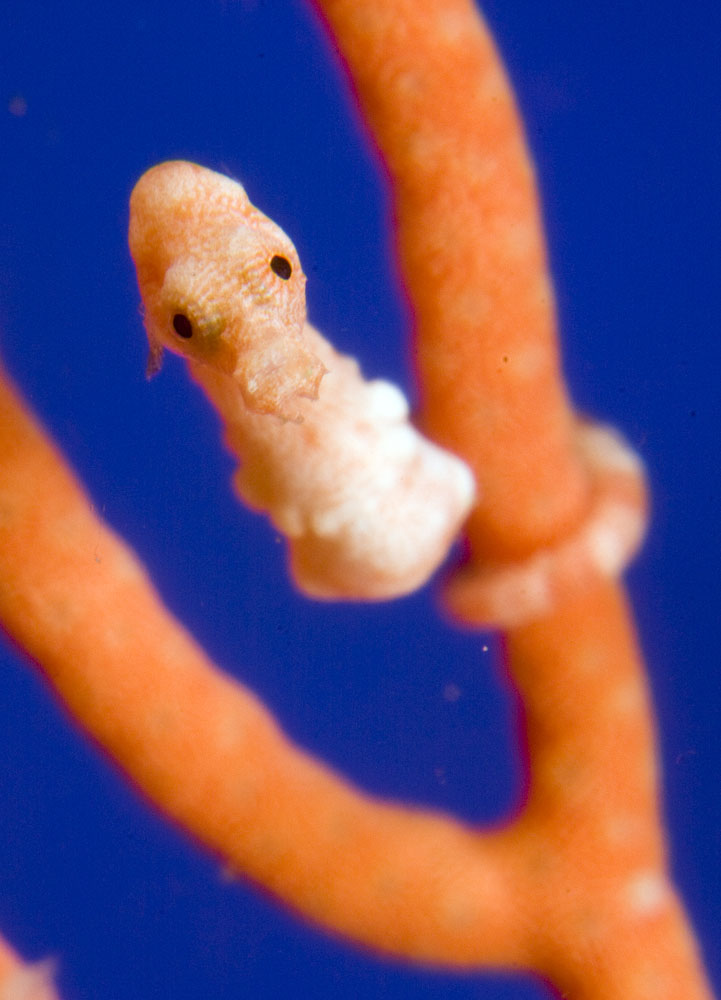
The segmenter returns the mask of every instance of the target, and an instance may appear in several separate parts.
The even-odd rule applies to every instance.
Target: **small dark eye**
[[[290,278],[292,271],[292,267],[289,261],[284,256],[276,255],[271,258],[270,266],[274,273],[283,280],[287,280]]]
[[[193,334],[193,329],[190,320],[183,314],[178,313],[173,316],[172,324],[174,329],[178,336],[184,339],[190,339]]]

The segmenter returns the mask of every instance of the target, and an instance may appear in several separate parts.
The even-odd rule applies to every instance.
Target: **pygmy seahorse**
[[[164,347],[186,358],[193,377],[204,389],[224,420],[226,442],[242,463],[234,478],[237,493],[252,508],[264,511],[289,540],[291,573],[300,589],[317,599],[378,600],[410,593],[425,582],[442,561],[476,494],[472,474],[461,460],[425,439],[409,421],[408,404],[399,389],[384,380],[364,381],[356,361],[339,353],[306,321],[305,279],[295,247],[285,233],[251,204],[240,183],[192,163],[172,161],[151,168],[139,180],[131,195],[129,242],[136,267],[150,349],[149,374],[158,369]]]

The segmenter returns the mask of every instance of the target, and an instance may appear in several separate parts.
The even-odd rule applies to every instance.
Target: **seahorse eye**
[[[290,278],[292,271],[291,263],[285,257],[278,255],[274,255],[270,262],[270,266],[274,273],[283,280],[287,280]]]
[[[173,316],[172,324],[174,329],[178,336],[184,339],[190,339],[193,334],[193,329],[190,320],[184,314],[178,313]]]

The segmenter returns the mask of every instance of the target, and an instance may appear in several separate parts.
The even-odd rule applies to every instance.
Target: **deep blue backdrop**
[[[512,707],[496,676],[493,641],[447,631],[435,619],[432,590],[393,604],[368,608],[320,607],[296,597],[285,579],[282,549],[264,521],[239,509],[229,491],[230,460],[220,448],[214,416],[175,361],[150,385],[143,378],[146,350],[126,237],[126,203],[132,184],[146,167],[166,158],[189,157],[242,178],[253,200],[293,236],[308,274],[310,315],[337,344],[360,357],[367,372],[391,377],[408,387],[407,321],[389,270],[388,197],[320,28],[301,0],[100,4],[5,0],[0,7],[0,337],[7,363],[84,478],[104,515],[140,550],[167,601],[215,657],[263,695],[292,735],[371,791],[449,809],[478,822],[500,817],[517,799],[520,776]],[[720,920],[718,503],[720,218],[718,114],[719,6],[714,0],[598,5],[552,0],[541,6],[495,0],[485,6],[519,93],[542,182],[569,379],[579,408],[620,425],[647,460],[655,503],[650,539],[630,576],[660,715],[674,865],[718,980],[721,971]],[[60,982],[65,999],[356,997],[538,1000],[546,992],[526,980],[426,973],[368,955],[318,933],[248,887],[225,884],[215,863],[154,815],[71,727],[43,683],[3,644],[0,713],[0,926],[29,957],[60,956]]]

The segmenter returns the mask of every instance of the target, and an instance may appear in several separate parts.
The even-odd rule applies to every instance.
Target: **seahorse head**
[[[131,195],[129,241],[144,307],[145,324],[150,346],[149,375],[159,368],[164,347],[195,363],[210,365],[235,379],[247,407],[254,412],[271,413],[283,419],[298,419],[294,399],[300,395],[315,399],[325,368],[305,342],[305,279],[295,247],[283,231],[251,204],[242,186],[232,179],[191,163],[173,160],[151,168],[140,178]]]

